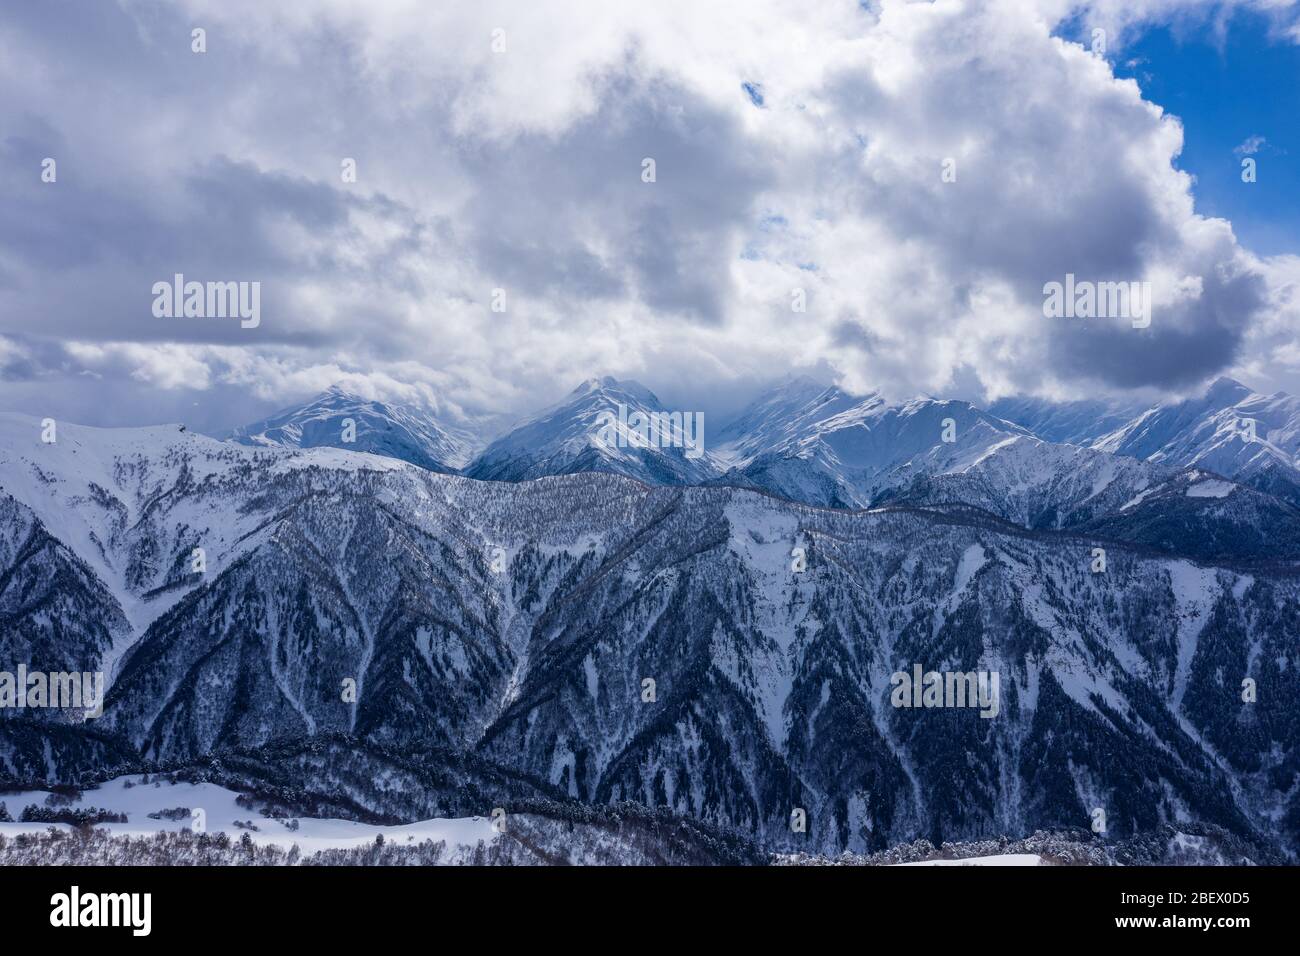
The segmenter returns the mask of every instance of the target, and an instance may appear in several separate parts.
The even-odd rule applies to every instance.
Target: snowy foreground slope
[[[368,846],[381,834],[386,841],[405,842],[432,840],[456,849],[472,848],[481,842],[492,842],[498,835],[487,818],[433,819],[406,825],[384,826],[345,820],[269,816],[253,802],[241,806],[238,793],[211,783],[171,782],[146,776],[127,776],[108,781],[97,788],[64,801],[48,791],[28,791],[0,794],[10,816],[18,819],[23,808],[30,806],[78,809],[92,808],[127,817],[126,822],[96,822],[112,836],[148,837],[156,833],[192,830],[214,834],[224,832],[234,840],[247,832],[254,844],[278,846],[286,850],[296,844],[303,852]],[[41,833],[50,823],[38,822],[0,822],[0,834],[11,837],[24,833]]]
[[[0,801],[0,865],[56,864],[417,865],[566,865],[749,864],[862,866],[1028,866],[1051,865],[1219,864],[1251,861],[1229,835],[1211,830],[1201,836],[1168,828],[1140,839],[1108,843],[1082,832],[1036,833],[1024,840],[934,845],[922,840],[868,856],[849,855],[766,854],[740,840],[684,825],[663,813],[630,812],[627,804],[603,812],[572,813],[557,805],[538,805],[495,818],[435,819],[392,825],[294,815],[274,800],[233,791],[219,785],[174,774],[144,774],[111,779],[89,790],[3,792]]]
[[[565,865],[757,864],[769,862],[758,850],[732,838],[718,838],[687,823],[643,811],[584,816],[550,804],[523,807],[519,813],[459,819],[428,819],[409,824],[388,825],[296,815],[276,800],[240,793],[208,782],[177,779],[177,775],[147,774],[115,778],[87,791],[32,791],[0,793],[0,865],[60,864],[165,865]]]
[[[300,815],[389,825],[436,818],[473,818],[528,802],[601,809],[626,801],[743,838],[766,852],[873,853],[913,840],[968,841],[1091,825],[1102,809],[1109,837],[1122,839],[1172,826],[1217,826],[1261,860],[1300,845],[1300,719],[1290,687],[1300,661],[1300,582],[1291,563],[1202,563],[1105,538],[1106,570],[1093,573],[1096,538],[1046,529],[1029,531],[981,512],[902,506],[862,512],[822,510],[731,487],[652,487],[615,475],[580,474],[512,484],[440,475],[393,459],[323,448],[293,451],[221,443],[172,428],[105,430],[61,426],[57,445],[41,444],[36,420],[0,415],[1,608],[4,660],[46,670],[107,670],[112,681],[102,718],[83,723],[52,711],[6,711],[0,719],[0,781],[29,789],[186,767],[227,788],[271,795]],[[890,675],[922,669],[997,672],[1001,687],[995,716],[970,708],[892,707]],[[1181,486],[1180,500],[1211,504],[1223,490],[1198,477]],[[805,812],[808,832],[791,831],[792,810]]]

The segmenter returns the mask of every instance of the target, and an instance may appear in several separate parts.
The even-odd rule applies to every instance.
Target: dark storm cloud
[[[166,206],[148,193],[147,184],[127,183],[89,188],[67,178],[68,163],[61,164],[58,183],[48,185],[31,175],[0,197],[0,217],[10,225],[0,230],[0,256],[17,265],[25,278],[0,292],[5,308],[0,331],[26,331],[31,314],[45,314],[49,330],[80,339],[239,342],[244,332],[235,325],[206,322],[163,322],[152,316],[153,284],[180,273],[196,281],[261,281],[264,313],[281,317],[258,330],[258,341],[320,342],[323,336],[308,316],[295,314],[290,293],[296,283],[317,279],[382,281],[393,288],[411,287],[414,280],[397,266],[404,252],[420,245],[422,228],[409,211],[382,197],[355,197],[317,182],[255,168],[252,164],[217,156],[170,185]],[[354,215],[373,215],[399,227],[373,256],[357,261],[346,252],[355,241]],[[313,237],[310,249],[284,241],[287,226]],[[6,158],[22,150],[10,148]]]
[[[1262,276],[1248,271],[1228,278],[1214,272],[1204,277],[1201,295],[1195,301],[1154,307],[1149,328],[1136,329],[1124,318],[1080,319],[1043,317],[1043,330],[1048,339],[1054,367],[1062,374],[1127,389],[1152,385],[1174,389],[1190,387],[1234,363],[1242,346],[1247,317],[1257,314],[1265,305],[1266,285]]]
[[[661,84],[641,88],[620,80],[601,90],[601,108],[559,136],[525,135],[502,147],[482,147],[473,154],[479,189],[465,211],[474,235],[475,256],[490,274],[504,277],[525,291],[575,298],[634,295],[657,312],[677,314],[706,323],[722,322],[730,292],[729,266],[736,253],[735,231],[750,220],[755,196],[772,181],[734,117],[683,88]],[[655,181],[643,182],[643,160],[653,159]]]

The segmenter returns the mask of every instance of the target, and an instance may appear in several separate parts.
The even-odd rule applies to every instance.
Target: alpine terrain
[[[127,775],[162,774],[173,784],[245,793],[271,814],[393,825],[446,819],[447,856],[467,860],[484,831],[455,821],[519,813],[531,828],[528,846],[492,850],[504,861],[544,862],[577,826],[586,861],[753,862],[880,854],[913,842],[1029,840],[1038,832],[1081,832],[1083,842],[1211,840],[1220,857],[1291,861],[1300,843],[1300,720],[1292,684],[1300,666],[1300,518],[1293,479],[1300,405],[1218,382],[1203,399],[1149,410],[1093,436],[1070,411],[1009,420],[965,402],[852,395],[806,380],[789,380],[704,438],[706,453],[593,439],[603,413],[667,412],[650,390],[604,377],[493,440],[333,389],[317,402],[217,440],[174,426],[104,430],[59,422],[53,442],[38,418],[0,414],[0,672],[103,672],[103,714],[33,705],[0,709],[0,782],[14,792],[103,786],[106,799]],[[356,443],[334,442],[339,417],[354,419]]]

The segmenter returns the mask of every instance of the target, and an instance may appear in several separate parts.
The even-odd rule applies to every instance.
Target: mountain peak
[[[363,402],[372,400],[361,395],[341,382],[336,382],[317,395],[312,401],[320,401],[326,399],[344,399],[359,402]]]
[[[304,404],[284,409],[268,418],[233,430],[226,436],[228,440],[244,445],[308,448],[324,446],[383,455],[407,461],[433,471],[455,472],[468,463],[479,444],[478,437],[464,428],[443,424],[430,408],[393,404],[359,395],[340,383],[334,383]]]
[[[678,485],[700,483],[717,476],[713,462],[704,454],[702,416],[696,429],[696,444],[690,448],[676,440],[646,447],[615,440],[612,445],[602,437],[605,417],[613,413],[625,424],[628,416],[660,414],[665,411],[659,399],[638,382],[605,376],[586,379],[560,402],[525,420],[494,440],[465,472],[467,477],[490,480],[519,481],[545,476],[590,471],[619,473],[647,483]],[[620,406],[626,407],[627,416],[618,411]]]
[[[658,407],[659,399],[647,388],[634,380],[620,380],[612,376],[607,375],[587,379],[570,393],[570,398],[578,398],[597,393],[612,392],[630,397],[639,402]]]
[[[807,375],[793,374],[782,378],[734,417],[718,434],[714,451],[725,464],[738,467],[747,464],[764,452],[792,443],[814,431],[817,423],[828,420],[861,403],[863,399],[850,395],[834,385],[829,385]]]
[[[1233,404],[1254,393],[1251,389],[1236,380],[1226,376],[1220,376],[1214,380],[1206,391],[1205,398],[1226,404]]]

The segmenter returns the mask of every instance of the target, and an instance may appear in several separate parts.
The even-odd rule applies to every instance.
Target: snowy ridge
[[[1094,447],[1102,451],[1180,467],[1194,467],[1300,501],[1300,399],[1280,393],[1270,396],[1259,395],[1233,379],[1219,378],[1202,396],[1175,403],[1155,406],[1122,427],[1096,440]]]
[[[432,410],[365,399],[350,393],[340,386],[334,386],[303,405],[286,409],[262,421],[235,429],[225,437],[231,441],[250,446],[301,448],[328,446],[389,456],[441,472],[455,472],[467,465],[482,443],[472,429],[441,422]],[[344,437],[348,421],[355,433],[350,441]]]

